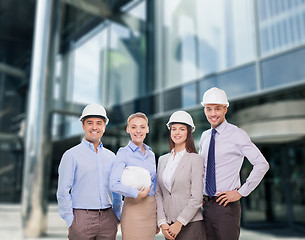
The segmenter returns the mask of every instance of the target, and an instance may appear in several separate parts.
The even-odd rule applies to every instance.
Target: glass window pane
[[[60,114],[55,114],[53,115],[53,119],[52,138],[53,140],[62,139],[62,138],[74,136],[83,134],[82,124],[79,120],[79,117],[73,116],[67,116]]]
[[[256,91],[257,87],[255,65],[250,65],[245,67],[232,71],[219,75],[212,76],[207,78],[200,81],[200,90],[201,96],[208,89],[212,87],[218,87],[225,90],[229,98],[235,96],[233,97],[239,96]]]
[[[245,207],[244,216],[245,220],[247,223],[256,222],[263,222],[267,220],[266,211],[268,207],[266,203],[265,199],[267,199],[266,193],[269,194],[266,190],[265,183],[265,177],[260,184],[257,187],[250,195],[245,198],[241,199],[242,203]],[[246,180],[246,179],[249,175],[253,167],[248,161],[249,160],[245,160],[243,164],[241,175],[242,185]]]
[[[109,62],[108,73],[109,79],[108,84],[109,88],[108,97],[108,105],[110,106],[126,102],[141,96],[145,95],[146,55],[146,39],[144,25],[146,17],[145,10],[146,6],[145,1],[123,16],[125,25],[114,23],[111,24],[111,37],[109,53]]]
[[[305,81],[305,69],[302,64],[295,64],[304,62],[305,56],[305,49],[301,50],[297,51],[281,56],[267,60],[262,63],[262,76],[263,88],[272,88],[283,85],[298,82]]]
[[[209,73],[226,69],[233,66],[253,60],[255,56],[254,35],[254,27],[252,7],[252,1],[248,0],[224,0],[220,1],[200,0],[191,1],[187,0],[176,1],[176,0],[163,1],[165,12],[164,10],[163,35],[163,47],[165,74],[165,86],[168,87],[199,78]]]
[[[164,93],[164,111],[167,111],[175,109],[180,109],[181,107],[181,101],[182,103],[181,96],[182,96],[181,92],[181,88],[180,87],[178,88],[172,89]]]
[[[195,106],[197,103],[197,98],[196,83],[190,83],[192,84],[184,85],[182,88],[182,106],[184,107]]]
[[[289,162],[288,160],[289,166],[289,170],[290,188],[292,201],[294,222],[298,224],[305,224],[304,214],[305,212],[305,163],[303,160],[305,157],[304,144],[299,144],[290,148],[289,149],[288,154]]]
[[[76,48],[74,52],[74,61],[72,83],[72,92],[71,97],[73,102],[85,104],[92,103],[102,103],[101,94],[102,96],[102,81],[100,81],[102,77],[103,72],[101,68],[104,56],[106,45],[106,31],[102,31],[91,38],[83,44]]]
[[[55,70],[56,70],[54,78],[54,84],[53,82],[54,87],[53,94],[53,98],[57,100],[60,98],[60,85],[63,80],[62,73],[62,65],[63,61],[61,57],[62,56],[58,56],[55,62],[56,65]]]
[[[261,48],[261,52],[262,56],[294,47],[305,43],[305,21],[304,17],[305,11],[305,1],[292,1],[286,0],[282,1],[264,0],[258,0],[259,23]],[[270,33],[267,38],[266,31]]]

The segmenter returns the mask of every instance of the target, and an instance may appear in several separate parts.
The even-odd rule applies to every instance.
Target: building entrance
[[[299,225],[305,228],[305,150],[305,140],[300,140],[295,142],[282,144],[269,144],[259,145],[259,147],[266,158],[270,165],[270,169],[259,186],[248,197],[243,199],[243,206],[244,210],[243,217],[243,221],[244,225],[249,226],[259,224],[275,224],[282,223],[286,225]],[[244,181],[246,177],[252,169],[252,165],[245,161],[242,173],[242,180]]]

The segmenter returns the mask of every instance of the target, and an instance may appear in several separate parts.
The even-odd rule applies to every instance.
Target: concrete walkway
[[[0,240],[23,240],[22,232],[20,212],[20,205],[6,204],[0,204]],[[305,240],[305,235],[291,230],[292,229],[285,229],[281,229],[265,230],[256,230],[258,231],[251,230],[241,229],[241,233],[240,240],[274,240],[278,239],[295,240]],[[48,226],[47,235],[44,237],[33,239],[28,238],[27,240],[67,240],[67,230],[65,222],[61,219],[57,211],[57,205],[53,204],[49,206],[48,221]],[[158,240],[164,239],[162,234],[158,234],[155,239]],[[118,235],[117,240],[122,240],[121,234],[119,231]]]

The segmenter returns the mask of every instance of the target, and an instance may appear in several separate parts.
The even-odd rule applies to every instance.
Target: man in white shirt
[[[229,104],[226,94],[223,90],[214,87],[208,90],[204,93],[202,103],[207,120],[211,125],[212,128],[202,133],[199,145],[200,148],[199,153],[204,159],[205,172],[204,187],[204,209],[203,214],[207,237],[208,240],[231,240],[239,238],[240,230],[241,207],[239,199],[243,196],[247,196],[255,189],[262,179],[269,168],[269,164],[256,146],[251,141],[246,132],[238,127],[227,122],[225,118]],[[245,156],[253,166],[253,168],[245,183],[241,186],[240,179],[240,172],[243,162]]]

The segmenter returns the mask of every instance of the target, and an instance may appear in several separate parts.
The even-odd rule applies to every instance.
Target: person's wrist
[[[160,227],[162,230],[166,228],[168,225],[165,223],[160,226]]]
[[[177,219],[176,224],[181,227],[184,225],[179,221]]]
[[[143,193],[140,191],[139,190],[138,197],[136,198],[140,199],[144,198],[142,197]]]

